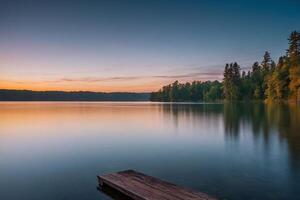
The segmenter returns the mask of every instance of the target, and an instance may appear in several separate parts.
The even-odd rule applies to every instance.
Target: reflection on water
[[[0,199],[111,199],[107,195],[96,191],[97,182],[96,175],[128,169],[135,169],[154,176],[226,199],[293,199],[300,194],[300,138],[300,107],[294,104],[262,104],[257,103],[207,104],[186,104],[122,103],[53,103],[47,102],[37,103],[18,103],[8,102],[0,104]]]
[[[253,139],[256,140],[262,137],[264,142],[265,148],[269,147],[272,134],[275,134],[279,141],[287,144],[291,163],[291,167],[299,170],[300,164],[300,106],[293,104],[280,104],[246,103],[227,103],[225,104],[168,104],[160,105],[162,112],[167,114],[164,116],[173,118],[174,126],[177,127],[179,123],[184,123],[181,121],[194,120],[200,122],[204,120],[212,121],[211,117],[215,119],[221,117],[222,117],[224,125],[224,131],[226,139],[238,140],[241,134],[245,131],[245,127],[252,128],[250,132],[253,136]]]
[[[265,148],[269,148],[270,145],[272,145],[271,141],[272,134],[277,134],[279,142],[285,143],[288,147],[289,157],[291,162],[291,166],[296,170],[299,169],[300,153],[300,109],[294,104],[289,105],[285,104],[270,104],[266,105],[260,104],[248,105],[242,104],[244,105],[225,105],[224,110],[225,116],[224,118],[225,122],[226,134],[231,135],[235,138],[238,138],[241,131],[241,127],[243,124],[247,124],[251,125],[251,129],[255,140],[261,135],[263,138]]]

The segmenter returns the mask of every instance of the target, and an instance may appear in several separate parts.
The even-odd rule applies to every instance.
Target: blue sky
[[[9,88],[43,90],[82,90],[105,91],[153,91],[165,84],[177,80],[183,81],[200,80],[220,80],[225,63],[237,61],[243,68],[249,68],[254,61],[260,61],[265,50],[269,50],[275,61],[284,53],[287,47],[287,37],[292,30],[299,30],[300,23],[300,2],[295,0],[227,1],[216,0],[204,1],[170,1],[164,0],[158,1],[128,1],[124,0],[114,1],[11,1],[1,1],[0,15],[0,88]]]

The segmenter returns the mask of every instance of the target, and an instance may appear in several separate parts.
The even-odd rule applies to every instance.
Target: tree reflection
[[[265,104],[263,103],[226,103],[222,104],[161,104],[160,106],[164,114],[171,117],[176,126],[180,123],[182,118],[187,119],[189,118],[197,121],[209,118],[215,118],[220,115],[223,118],[225,138],[236,140],[238,139],[245,126],[249,126],[254,139],[262,138],[264,142],[264,147],[268,149],[270,144],[271,136],[278,137],[278,140],[282,143],[286,143],[288,148],[291,164],[294,168],[298,169],[300,166],[300,106],[296,104],[278,103]]]

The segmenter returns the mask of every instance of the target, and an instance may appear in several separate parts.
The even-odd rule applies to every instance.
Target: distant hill
[[[73,92],[55,91],[42,91],[20,90],[14,90],[0,89],[0,101],[148,101],[150,97],[150,93],[116,92],[109,93],[99,92],[77,91]]]

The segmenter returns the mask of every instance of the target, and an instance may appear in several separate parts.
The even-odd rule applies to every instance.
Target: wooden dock
[[[133,200],[215,200],[217,199],[209,196],[209,195],[178,186],[156,178],[137,172],[133,170],[129,170],[120,172],[98,176],[98,179],[100,188],[107,187],[112,188]]]

